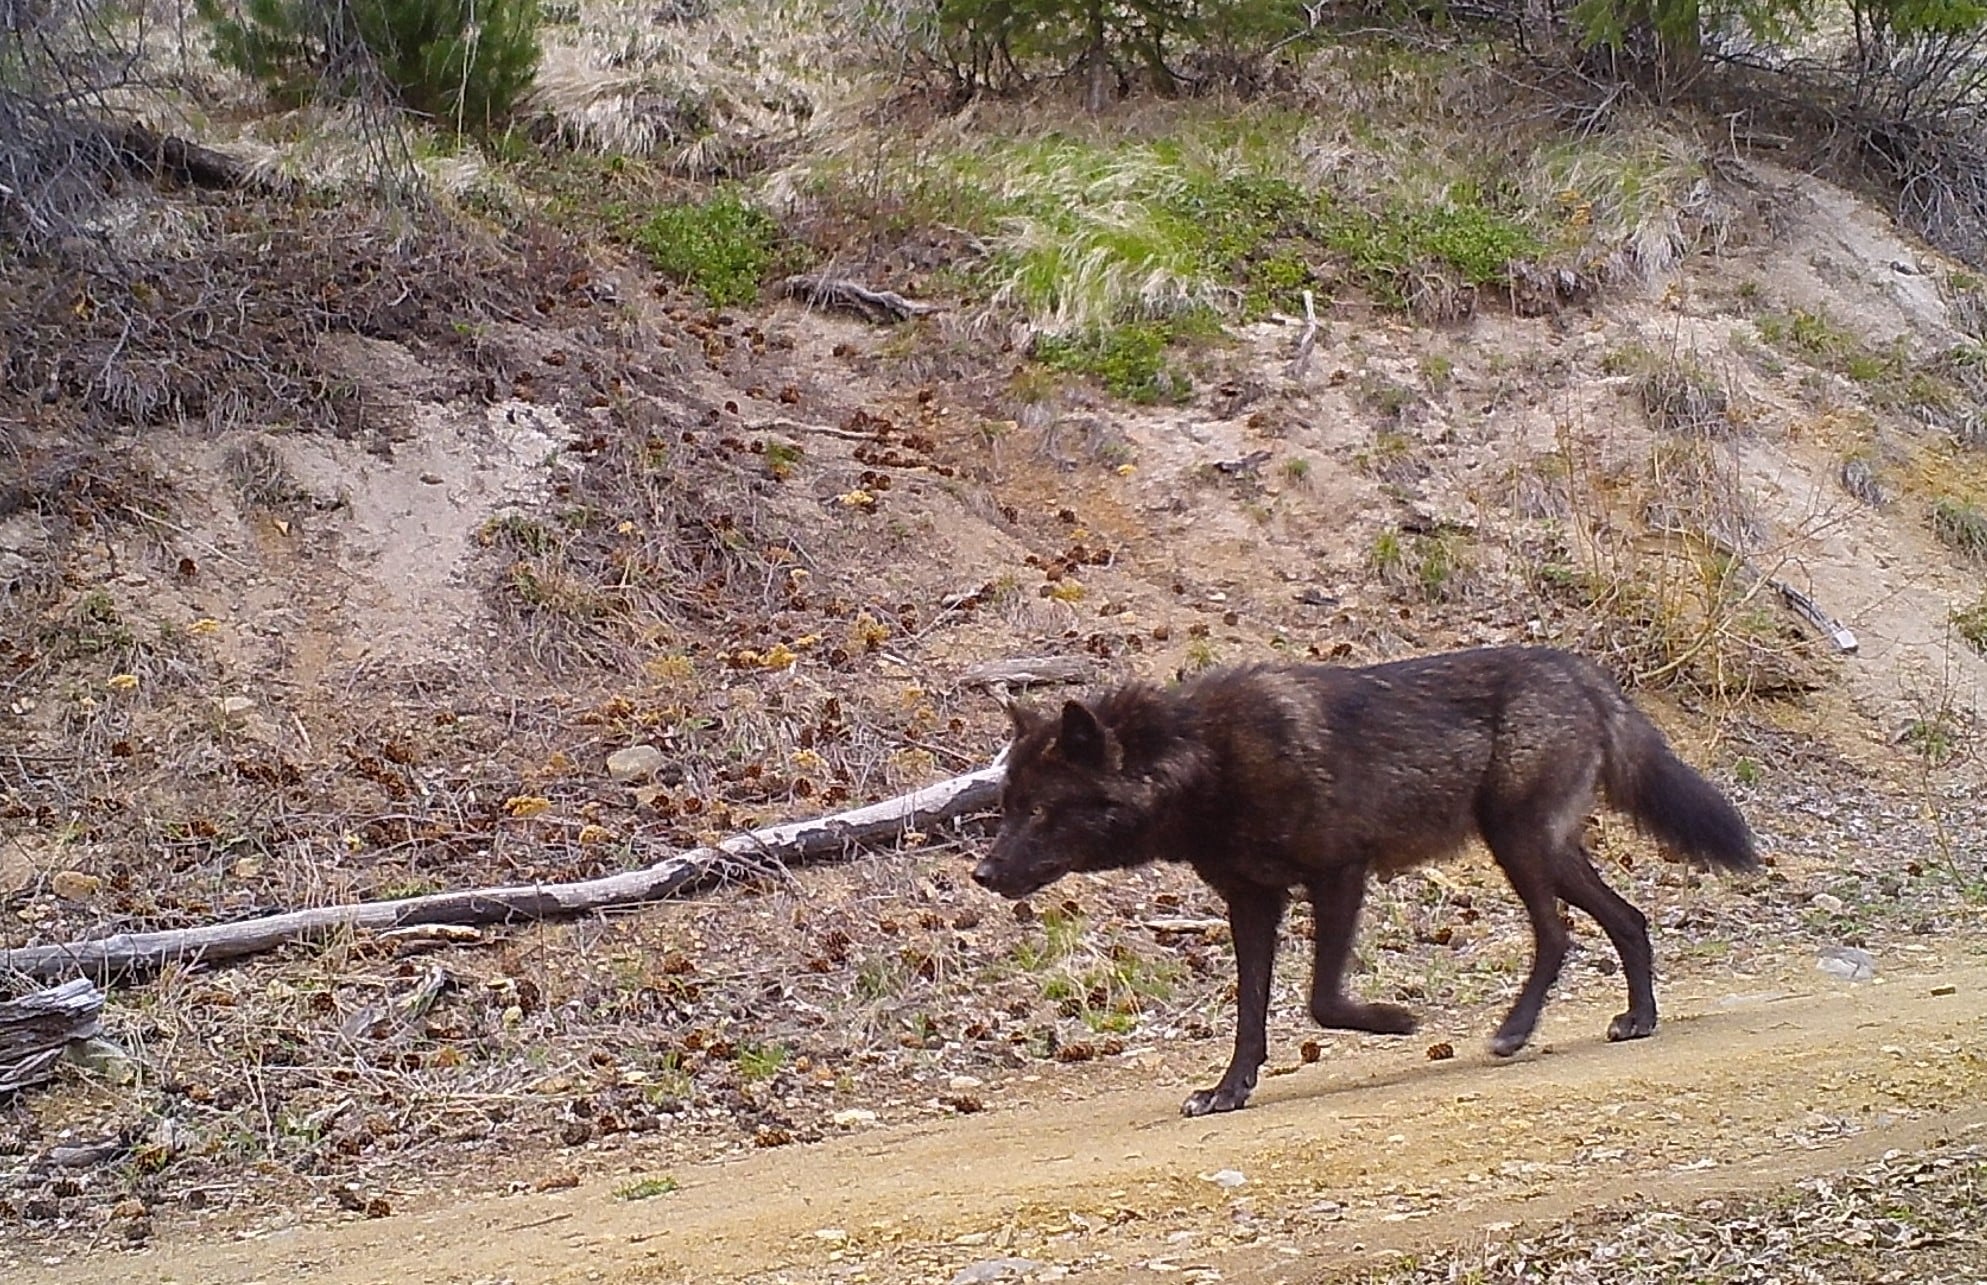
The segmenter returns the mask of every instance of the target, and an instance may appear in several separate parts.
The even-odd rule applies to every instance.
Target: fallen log
[[[981,662],[970,667],[960,677],[960,685],[966,687],[1020,687],[1087,682],[1092,674],[1092,666],[1082,658],[1052,656]]]
[[[784,293],[813,307],[837,308],[852,312],[872,323],[893,324],[941,310],[937,305],[910,300],[895,292],[874,290],[850,280],[817,275],[798,275],[787,278],[783,284]]]
[[[104,127],[100,135],[122,167],[138,175],[155,179],[162,177],[208,190],[228,190],[259,185],[251,165],[233,156],[200,145],[174,135],[166,135],[134,122]]]
[[[101,1033],[100,1017],[105,995],[88,980],[78,978],[52,988],[38,991],[0,1003],[0,1098],[50,1080],[56,1064],[73,1042],[96,1038]]]
[[[388,901],[313,908],[242,921],[41,946],[0,949],[0,971],[45,980],[76,973],[100,979],[123,973],[151,971],[175,962],[216,963],[342,932],[379,932],[433,923],[472,926],[569,916],[663,899],[701,887],[721,877],[763,870],[768,859],[788,864],[812,860],[986,809],[997,800],[1005,768],[999,759],[993,765],[892,799],[826,817],[774,826],[726,840],[713,847],[674,854],[640,869],[576,882],[506,886],[425,895]]]

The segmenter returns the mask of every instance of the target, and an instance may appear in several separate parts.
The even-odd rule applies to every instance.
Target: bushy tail
[[[1737,809],[1715,786],[1674,754],[1658,728],[1624,699],[1611,723],[1602,779],[1610,802],[1630,816],[1640,828],[1676,854],[1735,872],[1756,869],[1759,863],[1749,826]]]

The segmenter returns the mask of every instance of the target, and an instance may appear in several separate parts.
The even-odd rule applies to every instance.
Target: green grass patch
[[[1084,935],[1083,919],[1055,905],[1044,909],[1040,922],[1043,932],[1041,939],[1025,939],[1013,948],[1013,957],[1024,969],[1037,970],[1071,956]]]
[[[1019,306],[1053,331],[1069,334],[1125,322],[1166,319],[1198,310],[1257,316],[1274,308],[1296,309],[1300,290],[1317,284],[1316,195],[1276,170],[1278,162],[1258,139],[1241,138],[1226,152],[1169,140],[1086,143],[1054,137],[988,148],[972,159],[988,199],[993,254],[984,281],[993,300]]]
[[[1941,710],[1929,716],[1916,719],[1907,726],[1902,737],[1903,743],[1912,748],[1929,764],[1937,766],[1951,759],[1959,745],[1961,732],[1957,719],[1949,711]]]
[[[679,1189],[680,1184],[674,1177],[664,1175],[633,1181],[615,1191],[616,1199],[626,1201],[640,1201],[672,1193]]]
[[[1396,303],[1404,297],[1400,286],[1412,272],[1446,268],[1467,285],[1491,285],[1504,282],[1511,261],[1539,253],[1541,242],[1515,218],[1487,206],[1467,187],[1458,187],[1444,202],[1390,206],[1377,213],[1354,207],[1337,207],[1322,230],[1325,244],[1348,258],[1356,279]]]
[[[1171,327],[1147,321],[1096,329],[1065,337],[1044,334],[1036,342],[1035,357],[1051,370],[1094,377],[1114,395],[1139,403],[1182,402],[1191,392],[1191,379],[1168,364],[1166,352],[1173,337]]]
[[[1368,562],[1376,577],[1392,588],[1416,592],[1427,601],[1445,601],[1457,591],[1461,579],[1470,569],[1468,545],[1461,533],[1444,529],[1431,533],[1413,533],[1404,540],[1400,533],[1390,529],[1379,533],[1369,551]]]
[[[1245,319],[1299,310],[1305,289],[1327,296],[1349,286],[1400,304],[1411,284],[1434,273],[1471,286],[1502,283],[1512,258],[1536,255],[1542,244],[1509,184],[1477,180],[1474,167],[1440,158],[1401,157],[1416,179],[1353,186],[1311,161],[1317,120],[1296,112],[1254,109],[1216,114],[1185,111],[1164,136],[955,136],[948,145],[926,138],[885,143],[886,152],[816,162],[805,184],[823,211],[821,227],[846,226],[853,212],[892,219],[910,236],[917,227],[964,230],[985,246],[980,265],[956,279],[966,294],[1025,313],[1041,331],[1067,338],[1126,324],[1172,321],[1192,314]]]
[[[734,191],[721,191],[702,201],[662,206],[635,227],[630,238],[662,274],[695,288],[715,307],[750,304],[758,299],[761,282],[779,261],[781,246],[780,228],[768,214],[747,202]]]
[[[1620,251],[1645,271],[1667,271],[1690,246],[1674,237],[1677,211],[1687,206],[1707,173],[1700,150],[1686,135],[1651,129],[1630,128],[1577,139],[1556,136],[1539,148],[1519,178],[1538,223],[1545,227],[1553,250],[1561,255],[1598,259],[1599,255]]]
[[[740,1047],[735,1058],[740,1078],[748,1082],[770,1080],[786,1065],[788,1058],[787,1049],[777,1044],[747,1044]]]

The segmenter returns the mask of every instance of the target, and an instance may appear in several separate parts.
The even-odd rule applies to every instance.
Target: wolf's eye
[[[1031,820],[1040,820],[1046,817],[1048,810],[1046,806],[1041,804],[1037,804],[1032,807],[1029,812],[1029,816]]]

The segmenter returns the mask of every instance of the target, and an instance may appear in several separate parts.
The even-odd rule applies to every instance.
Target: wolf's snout
[[[997,890],[999,870],[990,857],[979,862],[972,871],[972,879],[981,886],[990,890]]]

